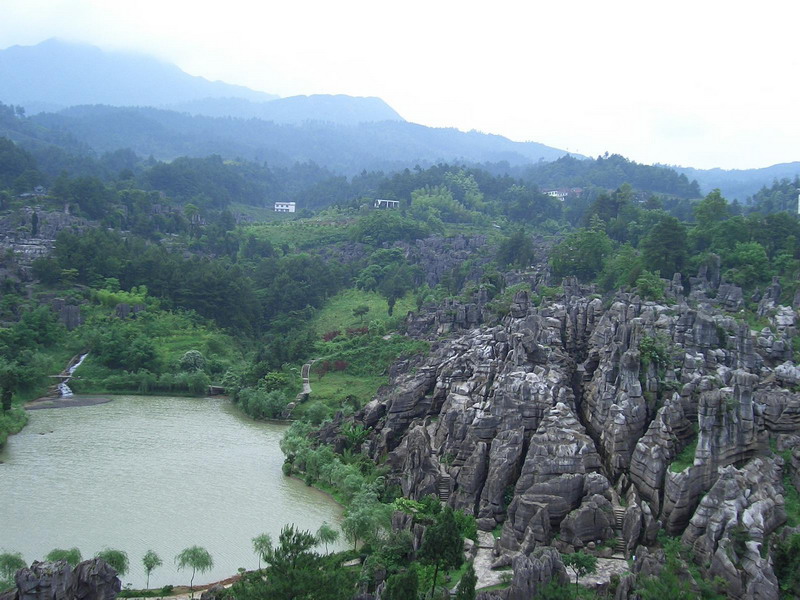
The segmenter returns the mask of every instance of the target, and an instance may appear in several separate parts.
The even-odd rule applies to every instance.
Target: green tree
[[[385,588],[381,596],[381,600],[403,600],[414,599],[418,597],[419,579],[416,571],[412,569],[407,569],[399,572],[387,579]]]
[[[671,278],[673,274],[682,270],[687,256],[687,238],[686,229],[682,223],[672,216],[665,216],[658,221],[644,237],[639,244],[644,268],[652,272],[659,271],[665,278]]]
[[[773,272],[764,247],[757,242],[737,242],[733,251],[726,256],[726,263],[731,267],[725,274],[726,279],[743,287],[748,288],[757,283],[763,283],[769,280]]]
[[[319,543],[323,543],[325,546],[325,553],[328,554],[328,543],[334,543],[340,538],[340,532],[332,527],[328,522],[323,522],[317,531],[316,536]]]
[[[602,222],[595,216],[592,221],[591,227],[586,229],[580,229],[576,232],[567,236],[563,241],[555,246],[551,253],[551,263],[554,276],[575,276],[582,281],[586,282],[590,281],[601,271],[604,260],[612,251],[612,242],[604,230]]]
[[[70,549],[61,549],[57,548],[50,551],[45,557],[47,561],[54,562],[61,560],[65,560],[69,565],[76,566],[82,559],[82,555],[78,548],[74,547]]]
[[[781,589],[786,595],[786,597],[800,597],[800,533],[795,533],[783,540],[774,542],[772,555],[774,566],[774,571],[779,583]]]
[[[258,569],[261,570],[261,560],[264,559],[272,548],[272,540],[270,535],[266,533],[263,533],[251,539],[253,548],[258,557]]]
[[[434,565],[434,574],[430,594],[433,595],[437,581],[439,570],[458,567],[463,561],[463,539],[460,533],[451,507],[447,506],[437,517],[436,522],[426,528],[418,557],[424,562]]]
[[[729,216],[729,212],[727,200],[722,196],[719,189],[715,189],[702,200],[693,209],[694,215],[699,227],[704,228],[708,228],[714,223],[725,220]]]
[[[633,287],[642,271],[642,266],[639,254],[631,245],[626,243],[621,246],[617,251],[608,257],[604,264],[603,269],[598,278],[601,286],[605,291],[610,291],[618,289],[622,287]]]
[[[637,291],[642,298],[659,302],[664,299],[664,283],[657,273],[652,273],[644,269],[636,281],[636,285]]]
[[[470,562],[457,587],[455,596],[455,600],[475,600],[476,596],[475,588],[477,583],[477,578],[472,561]]]
[[[383,280],[378,284],[377,291],[386,299],[388,308],[388,315],[392,315],[396,301],[404,296],[413,287],[413,275],[411,270],[408,266],[404,266],[397,269],[390,274],[384,276]]]
[[[363,322],[364,316],[370,311],[370,307],[367,305],[359,305],[352,310],[354,317],[358,318],[360,322]]]
[[[534,259],[534,248],[531,236],[527,234],[524,228],[517,228],[511,235],[500,242],[497,253],[497,261],[500,266],[513,266],[521,268],[526,268],[530,266]]]
[[[126,552],[115,549],[105,548],[96,554],[96,558],[101,558],[117,571],[118,575],[123,576],[129,571],[129,560]]]
[[[535,597],[535,600],[571,600],[572,595],[568,586],[562,586],[559,582],[551,580],[548,584],[541,588]]]
[[[213,560],[211,555],[205,548],[197,546],[192,546],[186,548],[174,558],[178,569],[192,568],[192,574],[190,584],[191,596],[193,599],[193,582],[196,571],[203,573],[209,571],[213,566]]]
[[[144,567],[147,579],[147,589],[149,589],[149,579],[152,572],[156,567],[162,566],[163,562],[159,555],[154,550],[148,550],[144,555],[142,559],[142,563]]]
[[[353,542],[355,550],[360,542],[377,539],[381,531],[389,527],[391,522],[391,506],[379,502],[377,491],[371,486],[365,485],[356,493],[347,509],[341,526],[346,539]]]
[[[578,592],[579,578],[595,572],[597,567],[597,558],[581,551],[574,553],[565,555],[562,557],[565,565],[571,568],[575,575],[576,595],[576,599],[578,596]]]
[[[27,567],[26,563],[20,553],[0,553],[0,591],[13,584],[15,575],[18,570]]]
[[[246,575],[232,587],[233,596],[238,600],[260,600],[266,598],[294,600],[349,600],[353,594],[354,573],[342,568],[339,560],[328,560],[312,550],[318,542],[317,538],[309,532],[297,530],[291,525],[287,525],[281,531],[277,544],[269,549],[265,556],[266,568],[262,571]]]

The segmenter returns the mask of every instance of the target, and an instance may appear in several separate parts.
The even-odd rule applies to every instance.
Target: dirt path
[[[495,539],[491,532],[478,531],[478,550],[474,560],[473,565],[477,577],[476,590],[496,585],[501,583],[503,573],[508,571],[491,570],[491,565],[495,558],[493,554]]]

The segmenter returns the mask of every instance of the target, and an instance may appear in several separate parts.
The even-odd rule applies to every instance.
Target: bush
[[[238,398],[238,402],[241,409],[247,414],[255,419],[275,419],[280,417],[289,402],[284,392],[278,390],[272,391],[266,391],[262,389],[250,388],[244,388],[239,391]]]

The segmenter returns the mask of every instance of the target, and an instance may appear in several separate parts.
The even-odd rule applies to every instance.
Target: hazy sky
[[[589,155],[615,151],[635,160],[700,167],[749,168],[800,160],[800,1],[673,0],[541,1],[405,0],[401,2],[346,0],[213,0],[0,0],[0,47],[34,44],[51,37],[88,42],[103,48],[141,51],[177,64],[187,72],[281,95],[332,93],[381,97],[406,119],[426,125],[496,133],[520,141],[531,140]]]

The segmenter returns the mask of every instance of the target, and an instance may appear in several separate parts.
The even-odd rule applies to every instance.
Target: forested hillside
[[[493,572],[496,587],[482,591],[484,600],[566,596],[567,565],[588,574],[600,559],[613,561],[623,576],[602,583],[621,598],[690,597],[770,597],[795,592],[800,501],[796,487],[799,423],[797,323],[800,222],[792,210],[790,180],[757,193],[750,210],[713,191],[699,198],[697,184],[669,169],[644,166],[615,155],[585,161],[569,157],[528,168],[443,163],[393,171],[360,169],[350,177],[306,161],[277,164],[218,155],[178,156],[166,163],[110,142],[101,156],[76,140],[141,126],[140,115],[153,115],[152,128],[136,134],[167,142],[158,111],[85,108],[33,119],[4,106],[1,121],[14,140],[0,137],[0,386],[3,400],[0,441],[25,425],[23,402],[48,392],[49,381],[73,356],[88,352],[75,393],[205,394],[209,385],[224,387],[239,409],[256,419],[296,418],[283,443],[286,473],[335,494],[347,507],[342,528],[355,551],[328,559],[311,550],[317,539],[289,529],[264,555],[267,572],[246,575],[231,589],[236,598],[282,597],[288,586],[327,590],[320,597],[345,600],[382,590],[392,599],[437,592],[460,585],[465,598],[474,596],[475,582],[463,558],[464,537],[482,541],[467,552],[510,574],[479,568],[480,587]],[[270,209],[276,200],[296,201],[298,213],[278,214]],[[310,361],[311,394],[301,393],[300,368]],[[562,201],[544,192],[558,187],[575,188]],[[188,128],[222,123],[180,116]],[[375,199],[397,200],[395,208],[374,208]],[[83,117],[103,115],[106,123],[98,129]],[[344,558],[360,558],[359,567],[340,568]]]

